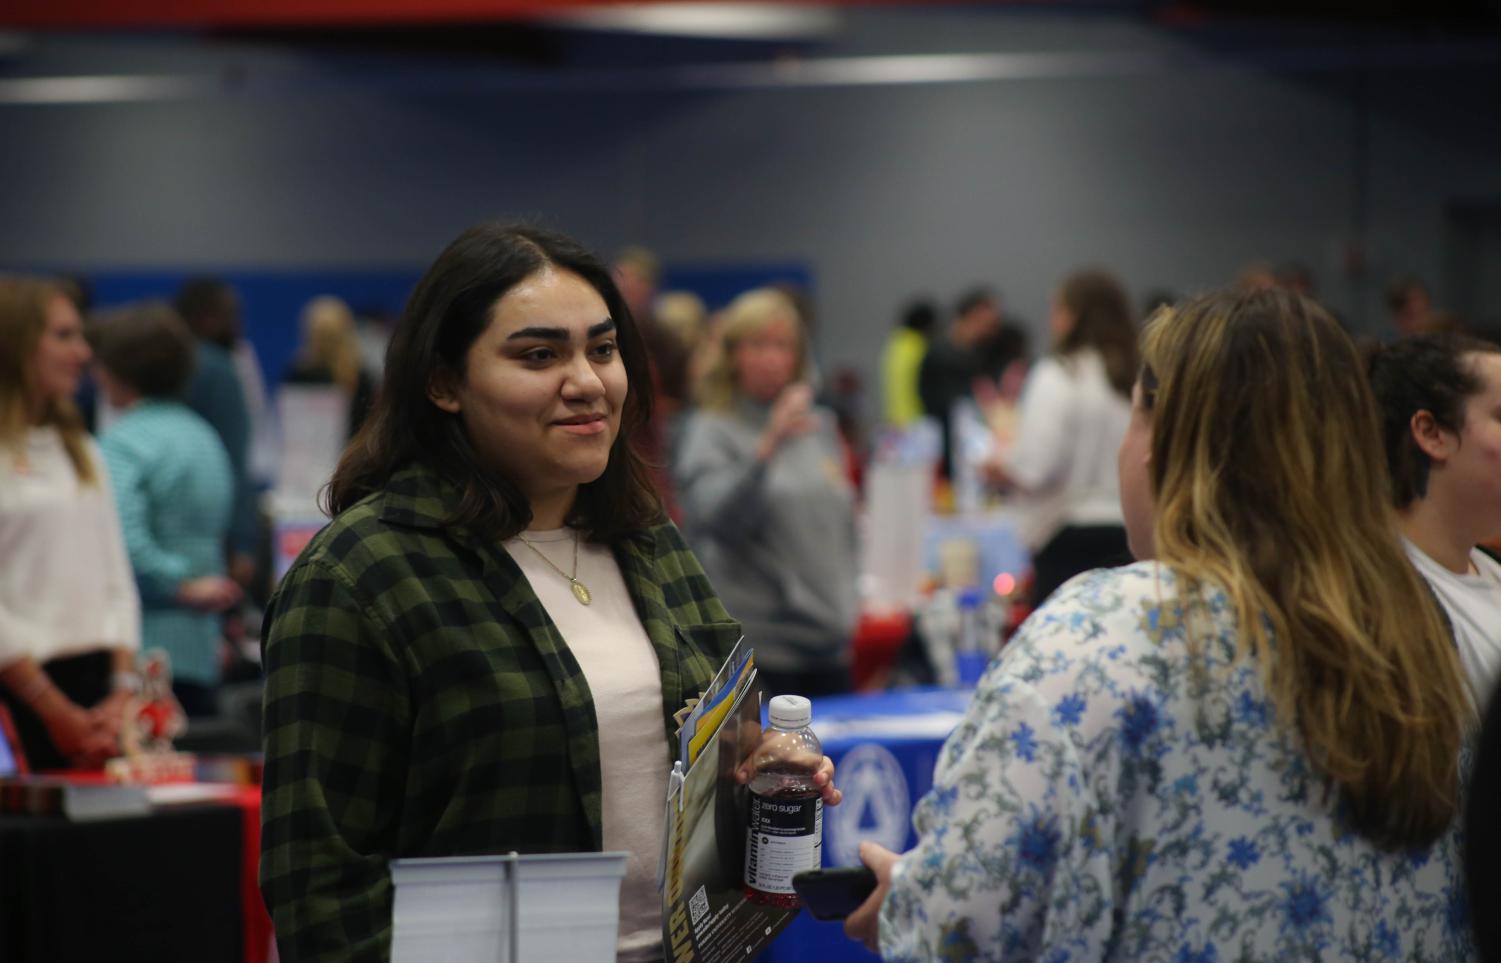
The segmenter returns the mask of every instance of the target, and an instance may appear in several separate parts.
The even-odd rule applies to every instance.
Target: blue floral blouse
[[[1152,562],[1078,576],[1029,619],[981,681],[975,699],[938,758],[933,787],[914,812],[919,844],[899,861],[880,918],[881,951],[886,960],[1160,961],[1164,963],[1227,963],[1231,961],[1462,960],[1473,958],[1456,829],[1428,848],[1389,853],[1340,826],[1308,759],[1276,723],[1254,662],[1235,658],[1235,620],[1228,596],[1215,590],[1193,609],[1189,627],[1201,658],[1192,659],[1172,572]]]

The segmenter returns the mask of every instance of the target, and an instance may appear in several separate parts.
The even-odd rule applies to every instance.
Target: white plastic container
[[[529,961],[613,963],[617,939],[620,882],[626,870],[626,852],[398,859],[389,864],[394,890],[392,963],[525,963]]]

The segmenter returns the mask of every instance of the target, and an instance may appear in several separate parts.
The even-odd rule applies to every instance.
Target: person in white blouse
[[[1071,577],[1091,568],[1124,564],[1130,561],[1120,507],[1114,457],[1129,420],[1131,384],[1137,371],[1136,328],[1130,302],[1121,284],[1106,271],[1080,270],[1064,280],[1055,296],[1049,322],[1055,350],[1033,367],[1023,388],[1014,441],[986,471],[1002,487],[1015,487],[1025,496],[1024,538],[1034,553],[1033,599],[1039,604]]]
[[[139,602],[123,543],[118,517],[99,451],[85,431],[71,400],[91,355],[77,311],[56,285],[40,279],[0,276],[0,434],[0,590],[0,697],[8,706],[26,757],[34,770],[97,765],[114,753],[127,696],[141,686],[133,665],[140,642]]]

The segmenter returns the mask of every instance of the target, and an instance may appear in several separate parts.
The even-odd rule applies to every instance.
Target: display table
[[[864,519],[865,546],[861,561],[860,583],[865,596],[852,639],[851,677],[856,690],[879,689],[911,672],[902,672],[898,663],[917,626],[914,618],[931,603],[929,594],[934,586],[975,586],[984,598],[1003,597],[1006,610],[1017,618],[1026,614],[1018,605],[1019,589],[1028,583],[1033,564],[1021,537],[1027,517],[1015,506],[961,514],[914,513],[909,501],[902,501]],[[917,676],[924,681],[945,680],[945,674]],[[900,537],[891,530],[899,528],[908,530]],[[1005,619],[1010,628],[1020,623]]]
[[[163,810],[147,816],[92,822],[72,822],[61,816],[3,816],[0,824],[0,959],[24,963],[92,963],[103,960],[151,960],[240,961],[244,953],[242,902],[243,813],[233,805],[204,805]]]
[[[269,954],[271,927],[256,885],[260,795],[258,787],[235,788],[219,801],[162,806],[146,816],[76,823],[60,816],[0,815],[0,960],[12,963],[123,960],[180,960],[264,963]]]
[[[911,827],[911,810],[931,786],[934,767],[943,742],[959,722],[974,690],[915,689],[862,695],[813,699],[813,728],[836,767],[835,782],[845,796],[839,806],[825,809],[823,854],[825,866],[858,865],[858,845],[868,839],[900,853],[916,843]],[[804,912],[757,958],[763,963],[873,961],[879,958],[844,936],[841,921],[819,922]]]

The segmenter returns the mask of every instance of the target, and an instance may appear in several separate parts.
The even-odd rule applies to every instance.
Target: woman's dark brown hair
[[[1057,346],[1057,354],[1066,357],[1087,347],[1100,352],[1107,378],[1116,393],[1129,399],[1138,368],[1138,334],[1130,302],[1120,282],[1110,273],[1095,268],[1072,273],[1063,283],[1058,297],[1076,320]]]
[[[633,443],[649,422],[652,399],[646,354],[638,328],[607,270],[580,244],[561,234],[530,226],[484,223],[467,229],[442,252],[415,288],[387,349],[383,387],[370,418],[348,444],[326,492],[328,511],[335,515],[382,488],[399,469],[414,463],[425,465],[458,486],[461,496],[449,522],[495,538],[512,537],[532,520],[528,501],[514,483],[484,467],[458,415],[442,411],[429,398],[429,386],[440,376],[463,382],[468,351],[490,322],[496,302],[518,284],[548,267],[578,275],[601,295],[616,325],[616,339],[629,384],[618,433],[603,475],[581,486],[569,523],[582,529],[591,540],[608,542],[640,531],[659,521],[663,514],[645,462]]]
[[[117,379],[146,398],[179,398],[183,393],[193,372],[195,359],[195,340],[191,331],[166,301],[149,301],[102,314],[94,320],[87,330],[96,362]]]
[[[1484,391],[1486,387],[1468,355],[1501,353],[1501,346],[1481,339],[1453,334],[1412,335],[1375,350],[1368,362],[1368,371],[1382,421],[1382,432],[1395,507],[1401,509],[1426,496],[1432,461],[1417,443],[1411,426],[1412,418],[1421,411],[1428,411],[1441,429],[1458,434],[1464,426],[1465,407],[1470,397]]]

